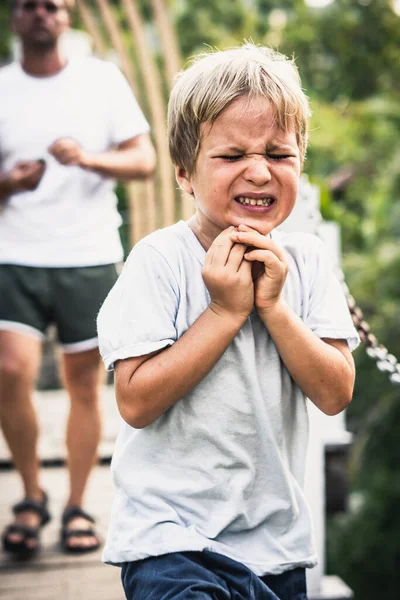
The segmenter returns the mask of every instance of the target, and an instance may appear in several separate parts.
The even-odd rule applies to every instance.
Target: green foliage
[[[10,23],[10,11],[8,3],[2,3],[0,7],[0,63],[8,60],[10,53],[10,43],[11,33],[9,25]]]
[[[176,27],[183,57],[187,57],[199,51],[205,51],[210,47],[224,47],[238,43],[238,41],[251,36],[255,23],[256,13],[248,9],[243,0],[220,0],[216,2],[212,0],[191,0],[178,14],[176,20]]]
[[[294,53],[298,60],[306,87],[332,102],[342,95],[354,99],[362,99],[381,92],[391,94],[394,98],[398,94],[400,85],[400,55],[398,51],[400,40],[400,29],[397,16],[393,12],[391,1],[385,0],[364,1],[357,0],[337,0],[324,10],[308,10],[299,8],[299,3],[292,2],[299,10],[291,12],[280,49],[290,55]]]

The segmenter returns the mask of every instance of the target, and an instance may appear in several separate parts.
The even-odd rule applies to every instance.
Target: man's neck
[[[29,49],[24,48],[23,54],[22,65],[23,70],[30,75],[40,77],[52,76],[60,72],[67,64],[67,59],[61,53],[58,48],[56,48],[46,52],[35,52]]]

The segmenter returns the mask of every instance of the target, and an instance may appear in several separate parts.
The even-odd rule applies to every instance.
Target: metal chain
[[[367,355],[376,361],[377,368],[382,372],[388,373],[389,380],[393,384],[400,384],[400,364],[397,358],[392,354],[387,349],[383,344],[379,343],[375,335],[371,333],[369,324],[365,320],[362,311],[351,294],[349,289],[345,281],[344,273],[340,267],[336,267],[337,275],[345,295],[352,318],[355,327],[365,348]],[[319,238],[318,226],[323,220],[319,207],[315,201],[308,204],[311,206],[309,216],[316,234]],[[302,196],[307,198],[307,192],[313,187],[306,178],[302,183],[303,192]]]
[[[355,299],[351,294],[345,280],[343,271],[337,267],[337,274],[343,289],[352,318],[354,325],[358,332],[361,340],[365,347],[366,352],[368,356],[376,361],[376,366],[380,371],[388,373],[388,377],[392,384],[400,384],[400,363],[394,355],[389,353],[388,349],[384,345],[379,343],[375,335],[371,333],[369,324],[364,319],[363,312],[356,303]]]

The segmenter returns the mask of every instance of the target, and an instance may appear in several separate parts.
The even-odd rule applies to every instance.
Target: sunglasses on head
[[[41,5],[49,14],[53,14],[66,7],[59,6],[48,0],[44,2],[40,3],[35,0],[27,0],[21,4],[21,8],[26,12],[34,12]]]

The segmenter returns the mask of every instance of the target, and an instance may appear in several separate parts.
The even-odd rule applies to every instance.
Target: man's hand
[[[214,312],[223,316],[227,315],[244,322],[250,313],[254,305],[254,287],[251,272],[251,262],[243,260],[247,245],[233,242],[231,236],[234,229],[230,227],[222,232],[214,241],[207,252],[202,272],[203,279],[211,297],[210,307]]]
[[[284,253],[272,240],[253,229],[244,225],[240,225],[237,229],[231,232],[231,238],[233,242],[237,242],[247,246],[247,250],[244,255],[244,259],[253,265],[254,293],[254,303],[258,312],[267,310],[275,305],[280,299],[283,286],[287,276],[288,268],[286,258]]]
[[[29,161],[18,161],[10,171],[2,176],[0,183],[0,195],[5,198],[13,194],[36,189],[44,173],[46,166],[44,161],[40,160]]]
[[[75,165],[83,167],[87,165],[85,161],[87,154],[75,140],[68,138],[60,138],[53,143],[48,149],[48,152],[55,157],[58,162],[64,165]]]

